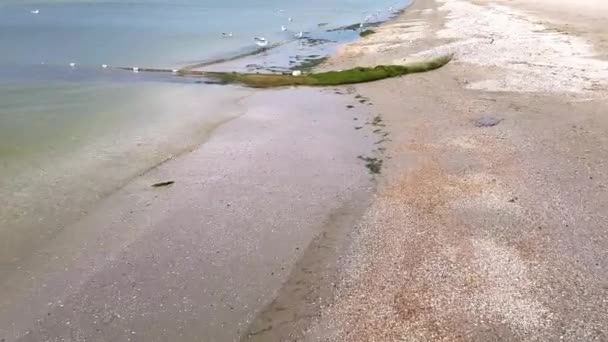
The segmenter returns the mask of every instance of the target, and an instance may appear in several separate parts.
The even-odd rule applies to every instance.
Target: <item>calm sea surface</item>
[[[0,177],[0,232],[13,229],[29,229],[38,224],[53,226],[61,222],[62,213],[79,211],[80,207],[157,163],[202,141],[208,132],[222,122],[242,113],[238,100],[249,91],[233,87],[199,84],[193,80],[172,76],[130,72],[113,69],[118,66],[177,68],[254,50],[254,36],[262,36],[274,43],[292,41],[296,33],[303,31],[310,37],[326,34],[327,30],[363,21],[366,16],[377,13],[386,18],[388,7],[403,8],[408,1],[382,0],[309,0],[305,1],[251,0],[46,0],[1,0],[0,5]],[[233,33],[231,38],[222,37],[223,33]],[[110,65],[109,69],[101,69],[102,64]]]

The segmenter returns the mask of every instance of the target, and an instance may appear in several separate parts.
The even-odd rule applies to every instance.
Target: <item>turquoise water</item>
[[[90,205],[130,179],[169,157],[201,143],[217,125],[244,112],[238,101],[253,90],[202,84],[197,80],[162,74],[129,72],[112,68],[122,66],[177,68],[250,51],[256,48],[253,37],[263,36],[273,43],[294,41],[294,34],[303,30],[308,37],[327,37],[330,29],[359,22],[376,11],[386,18],[388,6],[403,7],[406,1],[384,0],[319,0],[297,1],[259,0],[46,0],[1,0],[0,5],[0,178],[0,251],[20,249],[20,241],[53,235],[67,220],[76,218]],[[269,63],[285,64],[294,57],[284,51],[279,55],[269,51],[255,61],[268,58]],[[232,32],[232,38],[223,37],[222,32]],[[100,64],[108,64],[110,68],[102,69]],[[357,32],[350,32],[350,40]]]

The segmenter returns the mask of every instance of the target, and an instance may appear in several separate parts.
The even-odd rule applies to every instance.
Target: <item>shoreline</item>
[[[165,157],[155,161],[153,165],[146,167],[139,167],[134,172],[128,171],[131,175],[110,185],[105,184],[96,184],[88,186],[101,189],[87,197],[83,197],[79,195],[79,203],[84,203],[87,205],[76,206],[64,199],[63,205],[71,208],[70,212],[65,211],[46,215],[40,214],[46,212],[48,208],[42,208],[36,203],[31,202],[27,203],[27,193],[18,203],[14,203],[13,207],[4,208],[7,213],[4,217],[22,216],[26,216],[24,213],[28,211],[36,211],[41,218],[37,218],[40,220],[53,222],[52,226],[62,226],[72,221],[77,220],[94,208],[99,201],[122,189],[125,185],[144,175],[151,170],[161,165],[167,161],[192,151],[198,143],[191,141],[188,145],[177,148],[165,149],[170,151]],[[10,273],[14,266],[22,260],[27,258],[26,252],[22,253],[16,253],[17,250],[25,250],[30,248],[38,243],[21,243],[21,241],[32,240],[44,240],[48,237],[52,237],[62,229],[51,228],[47,229],[40,237],[32,237],[38,227],[39,226],[31,220],[25,219],[16,223],[9,220],[3,222],[9,227],[14,228],[20,232],[17,234],[12,234],[7,240],[6,244],[8,247],[3,249],[7,262],[2,262],[3,270]],[[66,185],[60,189],[49,187],[48,193],[56,193],[61,192],[62,196],[68,198],[77,193],[69,189],[72,182],[62,179],[60,175],[55,176],[52,172],[48,172],[37,170],[33,170],[36,172],[48,173],[53,180],[53,183],[65,183]],[[205,118],[212,123],[204,126],[205,133],[202,138],[206,140],[221,123],[239,116],[239,114],[231,114],[224,118]],[[28,178],[36,178],[32,175],[19,182],[28,184],[22,188],[33,187],[37,182],[30,182]],[[174,70],[162,69],[154,69],[140,68],[139,71],[158,71],[171,74]],[[348,27],[353,25],[346,26],[323,31],[326,32],[332,32],[349,30]],[[111,79],[124,77],[127,73],[122,73],[115,76],[107,75]],[[85,174],[84,177],[90,183],[95,183],[93,179],[87,179],[93,177],[89,174]],[[60,165],[74,163],[74,158],[70,158]],[[95,71],[91,68],[85,68],[83,73],[88,74]],[[248,58],[238,58],[241,64],[248,63]],[[159,80],[153,77],[148,77],[144,75],[139,75],[145,77],[145,80],[150,80],[154,81]],[[6,187],[8,194],[13,187],[13,184],[10,184]],[[134,154],[135,149],[127,151]],[[217,64],[221,66],[225,64],[225,62]],[[127,68],[118,68],[124,70],[130,70]],[[20,248],[27,245],[29,248]],[[191,81],[194,83],[201,81]],[[202,139],[200,143],[205,143]],[[154,153],[159,152],[154,149]],[[64,190],[65,186],[69,190]],[[141,149],[137,150],[141,153]]]
[[[318,69],[405,62],[404,58],[453,51],[457,62],[433,72],[363,84],[316,89],[252,90],[246,113],[214,130],[206,143],[135,178],[56,239],[10,282],[0,303],[0,338],[30,341],[59,337],[93,340],[195,340],[201,336],[219,340],[388,341],[406,338],[413,341],[513,339],[540,340],[606,338],[602,282],[606,279],[605,220],[601,213],[607,202],[602,189],[608,178],[603,172],[608,121],[601,116],[608,104],[599,64],[582,62],[589,50],[575,39],[543,30],[525,35],[538,46],[554,46],[563,39],[575,47],[571,50],[532,50],[533,57],[559,56],[548,65],[522,64],[517,50],[500,36],[472,37],[465,29],[480,26],[482,35],[497,34],[493,20],[483,26],[452,25],[469,9],[526,29],[540,20],[513,4],[498,9],[486,1],[418,0],[399,16],[378,27],[376,33],[343,47]],[[575,82],[545,75],[546,69],[566,70],[560,58],[576,52],[576,72],[567,74],[587,77]],[[372,180],[362,159],[382,156],[383,173]],[[477,55],[497,56],[488,46],[504,44],[504,61],[481,60]],[[150,184],[168,180],[177,182],[165,188],[151,189]],[[534,80],[522,84],[521,72],[532,72]],[[480,127],[477,120],[489,117],[495,125]],[[295,108],[286,114],[276,98]],[[546,92],[546,82],[557,80],[558,85]],[[313,95],[322,105],[308,103]],[[598,42],[599,56],[607,53]]]
[[[202,145],[185,151],[127,179],[118,187],[73,216],[65,216],[60,230],[47,229],[48,236],[35,237],[42,243],[14,244],[20,251],[4,248],[3,253],[19,260],[8,259],[15,265],[3,265],[2,296],[0,300],[0,338],[9,341],[34,341],[52,338],[84,338],[88,340],[177,339],[213,336],[219,340],[235,340],[253,318],[256,311],[272,301],[284,282],[288,282],[300,267],[327,267],[323,262],[337,256],[326,250],[329,235],[339,247],[344,235],[366,205],[375,186],[363,160],[374,160],[377,138],[366,105],[352,99],[338,99],[331,89],[303,90],[282,89],[274,92],[298,108],[282,114],[271,96],[248,90],[247,110],[210,131]],[[214,171],[200,161],[224,139],[229,139],[253,171],[241,169],[240,162],[218,152]],[[239,173],[231,182],[252,182],[234,194],[221,175]],[[313,146],[326,141],[326,145],[313,150],[284,136],[286,130]],[[245,126],[249,123],[276,134],[254,136]],[[234,197],[225,207],[219,207],[210,200],[223,195]],[[312,106],[296,94],[314,94],[320,106]],[[283,191],[270,194],[260,185],[263,180]],[[296,172],[286,170],[283,159],[290,160],[301,168]],[[267,170],[253,161],[275,164],[278,170]],[[230,233],[216,229],[214,223],[238,230]],[[260,151],[251,151],[251,141],[258,141]],[[156,189],[150,185],[163,182],[170,185]],[[199,211],[203,202],[208,206],[204,217]],[[316,169],[316,165],[332,165],[331,169]],[[196,310],[189,302],[206,304]],[[238,138],[230,130],[236,128],[242,132]],[[201,319],[197,324],[176,323]],[[156,311],[157,317],[149,318],[150,310]],[[290,127],[301,120],[302,128]],[[24,239],[31,233],[20,231]],[[196,180],[193,174],[199,174],[203,180]],[[237,163],[235,172],[228,166]],[[225,213],[226,208],[240,213]],[[282,245],[273,247],[267,240]],[[203,288],[205,293],[196,292],[195,288]],[[248,198],[256,195],[267,200]],[[211,275],[199,278],[199,273]],[[95,72],[84,68],[83,73]],[[210,187],[200,189],[201,183]]]
[[[25,203],[28,197],[24,196],[19,202],[13,203],[13,207],[5,207],[4,210],[9,213],[4,217],[13,217],[18,212],[22,217],[26,209],[37,213],[36,217],[18,222],[7,221],[3,223],[19,233],[2,232],[9,235],[5,242],[6,246],[3,250],[2,272],[8,279],[21,269],[25,269],[31,262],[35,264],[40,261],[34,257],[34,261],[29,260],[33,249],[39,254],[38,247],[43,247],[49,242],[64,239],[70,230],[64,227],[87,218],[97,211],[98,206],[116,193],[122,192],[124,188],[149,174],[166,163],[189,154],[203,146],[205,141],[214,135],[214,130],[223,124],[212,123],[213,128],[209,129],[205,125],[206,134],[202,137],[206,140],[196,143],[191,143],[178,149],[172,149],[169,156],[149,167],[139,167],[134,174],[110,185],[95,182],[85,177],[90,186],[100,190],[88,197],[78,196],[78,204],[68,199],[76,193],[70,189],[79,185],[77,183],[68,181],[58,176],[46,175],[53,179],[53,184],[58,183],[65,184],[59,190],[56,186],[47,191],[56,195],[60,192],[66,199],[62,201],[62,205],[70,209],[48,214],[46,208],[40,209],[38,203]],[[223,123],[241,115],[231,115],[229,119],[211,118],[205,120],[214,122],[218,120]],[[33,221],[39,217],[43,218],[45,228],[43,233],[39,233],[41,224]],[[77,72],[85,75],[95,71],[91,68],[78,69]],[[142,74],[146,79],[155,80],[154,76],[148,77]],[[31,182],[27,185],[33,187],[37,182]],[[118,79],[128,74],[117,74]],[[241,59],[240,63],[246,63],[247,58]],[[142,68],[138,71],[146,71],[149,69]],[[158,70],[172,73],[171,70]],[[99,167],[99,163],[90,162]],[[30,178],[25,177],[24,183]],[[73,162],[71,158],[66,162]],[[8,186],[7,191],[13,188]],[[140,154],[142,149],[137,149]],[[243,92],[250,92],[248,89]]]
[[[28,258],[28,250],[37,246],[61,231],[60,227],[79,219],[95,208],[99,201],[122,189],[125,185],[144,175],[167,161],[191,152],[206,141],[215,129],[227,121],[240,116],[235,110],[233,103],[226,104],[224,100],[215,107],[210,105],[202,107],[205,111],[216,112],[219,105],[230,106],[222,114],[198,119],[199,123],[204,122],[197,131],[205,130],[204,134],[198,134],[200,139],[189,138],[187,143],[179,143],[171,144],[171,148],[162,148],[159,141],[151,140],[154,148],[139,148],[142,143],[126,148],[128,154],[150,155],[151,165],[145,165],[141,160],[136,168],[124,168],[114,171],[119,174],[127,173],[128,177],[116,180],[112,185],[107,182],[96,182],[94,172],[86,170],[100,168],[107,164],[123,163],[120,159],[107,162],[95,160],[98,150],[111,150],[104,141],[98,143],[99,137],[95,137],[95,144],[90,143],[83,152],[72,153],[54,164],[64,166],[60,169],[70,169],[77,179],[84,178],[87,182],[87,188],[95,188],[84,195],[73,189],[81,185],[51,171],[46,171],[43,162],[39,168],[21,173],[19,181],[14,184],[7,182],[6,195],[17,192],[24,192],[16,202],[4,207],[3,224],[7,227],[20,233],[13,234],[7,230],[1,233],[8,234],[2,254],[4,260],[0,262],[4,274],[12,272],[17,264]],[[53,209],[41,204],[29,198],[42,192],[64,197],[61,204],[71,210]],[[171,81],[156,77],[153,72],[173,73],[173,70],[140,68],[137,77],[144,81]],[[102,72],[112,82],[121,82],[132,76],[128,68],[117,68],[118,74],[109,70]],[[75,79],[91,77],[97,72],[91,68],[77,68]],[[45,181],[36,179],[38,173],[42,173],[52,185],[46,185],[28,193],[25,189],[33,188],[39,183]],[[232,88],[224,88],[236,96],[236,104],[242,96],[249,96],[250,89],[240,89],[235,92]],[[253,60],[246,57],[237,59],[240,64],[249,64]],[[44,230],[37,221],[53,222]],[[79,170],[75,163],[88,165],[86,169]],[[196,83],[201,82],[192,78],[184,82]],[[27,212],[35,212],[38,214],[27,217]],[[189,136],[194,134],[182,128],[181,132],[187,132]],[[78,197],[78,201],[68,201],[72,197]],[[53,71],[55,67],[40,66]],[[146,122],[144,131],[151,129]],[[104,148],[94,148],[101,143]],[[220,67],[227,62],[216,64]],[[146,71],[152,71],[152,73],[142,73]],[[157,155],[165,155],[159,159]],[[14,216],[19,218],[11,221]],[[83,158],[89,162],[82,162]],[[18,217],[24,217],[23,221]]]

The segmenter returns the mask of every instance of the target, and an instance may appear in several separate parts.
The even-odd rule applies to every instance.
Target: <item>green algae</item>
[[[205,76],[225,84],[235,83],[257,88],[265,88],[289,86],[331,86],[369,82],[416,73],[429,71],[437,69],[447,64],[451,60],[451,56],[443,56],[403,65],[380,65],[373,67],[358,67],[346,70],[305,74],[296,76],[289,74],[270,74],[248,73],[226,72],[205,72],[199,73]]]
[[[374,30],[368,29],[363,31],[359,33],[360,37],[364,37],[377,33]]]

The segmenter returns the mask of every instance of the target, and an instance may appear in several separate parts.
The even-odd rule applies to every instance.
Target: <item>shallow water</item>
[[[198,80],[157,73],[135,73],[114,68],[118,66],[135,66],[173,69],[254,50],[253,36],[264,36],[273,43],[288,43],[282,48],[253,57],[250,62],[239,61],[224,65],[231,68],[249,68],[252,62],[257,65],[289,67],[299,54],[320,56],[330,50],[315,46],[305,46],[294,40],[294,33],[305,31],[307,37],[329,38],[333,44],[358,36],[354,31],[329,34],[327,30],[362,21],[368,15],[380,10],[377,20],[390,15],[386,8],[403,6],[407,1],[347,0],[312,0],[304,2],[269,0],[132,0],[128,1],[78,0],[5,0],[0,3],[0,45],[4,47],[0,57],[0,197],[4,200],[0,210],[0,249],[8,251],[19,247],[19,240],[33,234],[52,236],[65,221],[82,213],[91,203],[153,166],[202,142],[216,126],[242,112],[239,101],[252,90],[201,84]],[[221,32],[233,32],[233,38],[223,38]],[[100,64],[110,65],[109,69],[101,69]]]

